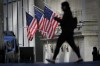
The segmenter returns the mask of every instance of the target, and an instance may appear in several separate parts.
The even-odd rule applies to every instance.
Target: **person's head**
[[[65,2],[62,2],[61,7],[64,12],[70,9],[69,4],[66,0]]]
[[[97,48],[95,47],[92,48],[94,49],[92,50],[97,51]]]

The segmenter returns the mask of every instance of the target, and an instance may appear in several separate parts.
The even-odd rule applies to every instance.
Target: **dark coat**
[[[63,32],[68,32],[66,33],[71,32],[73,32],[74,28],[73,30],[73,19],[71,11],[70,10],[65,12],[64,13],[64,14],[62,18],[63,19],[60,19],[56,17],[55,16],[55,20],[57,20],[60,24],[62,31]]]

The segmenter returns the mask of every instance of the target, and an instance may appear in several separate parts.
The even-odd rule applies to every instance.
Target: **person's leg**
[[[65,40],[64,36],[62,35],[60,35],[57,41],[56,47],[54,53],[53,60],[55,60],[59,52],[61,46]]]
[[[64,36],[65,35],[61,34],[58,39],[57,42],[54,53],[52,60],[46,59],[48,61],[52,63],[55,63],[56,58],[59,52],[61,46],[65,40]]]
[[[67,41],[71,47],[78,57],[80,60],[81,58],[79,49],[80,48],[76,46],[74,40],[73,34],[71,35],[69,35],[66,40],[67,40]]]

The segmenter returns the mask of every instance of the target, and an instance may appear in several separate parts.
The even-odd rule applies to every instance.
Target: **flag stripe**
[[[32,26],[35,26],[33,25],[35,20],[34,18],[28,28],[28,37],[29,39],[32,35],[31,33],[32,29]]]
[[[44,19],[42,15],[40,22],[39,23],[39,29],[42,30],[44,26],[43,25]]]
[[[38,25],[39,33],[40,31],[43,36],[45,35],[44,26],[44,20],[45,22],[44,17],[42,13],[42,12],[35,8],[34,12],[35,10],[35,18],[36,16],[38,23]]]
[[[27,36],[28,40],[32,41],[30,40],[32,40],[34,35],[35,35],[37,28],[37,19],[33,18],[30,14],[26,13],[27,26]]]
[[[48,38],[52,39],[54,37],[56,28],[58,26],[58,22],[54,20],[54,17],[59,16],[51,10],[45,6],[45,12],[44,10],[45,14],[44,12],[45,16],[45,22],[46,20],[45,27],[46,32],[47,30]]]

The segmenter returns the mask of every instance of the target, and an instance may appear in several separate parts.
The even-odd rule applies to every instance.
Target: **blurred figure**
[[[11,42],[7,41],[6,45],[5,46],[5,53],[6,59],[6,63],[13,63],[14,61],[14,52],[15,50],[12,45]]]
[[[55,20],[59,22],[62,30],[62,32],[57,41],[56,49],[55,50],[54,55],[52,60],[48,59],[46,60],[52,63],[55,63],[56,58],[59,52],[60,48],[65,41],[69,42],[68,43],[75,52],[76,53],[78,57],[78,61],[75,62],[78,62],[83,61],[80,55],[80,53],[79,49],[75,44],[73,34],[74,36],[74,30],[76,27],[75,22],[74,24],[74,19],[72,15],[72,13],[70,9],[69,3],[66,1],[62,3],[61,6],[62,10],[64,13],[62,19],[60,19],[56,17],[54,17]]]
[[[96,47],[93,47],[93,52],[92,53],[93,57],[93,61],[95,61],[99,60],[99,53]]]

